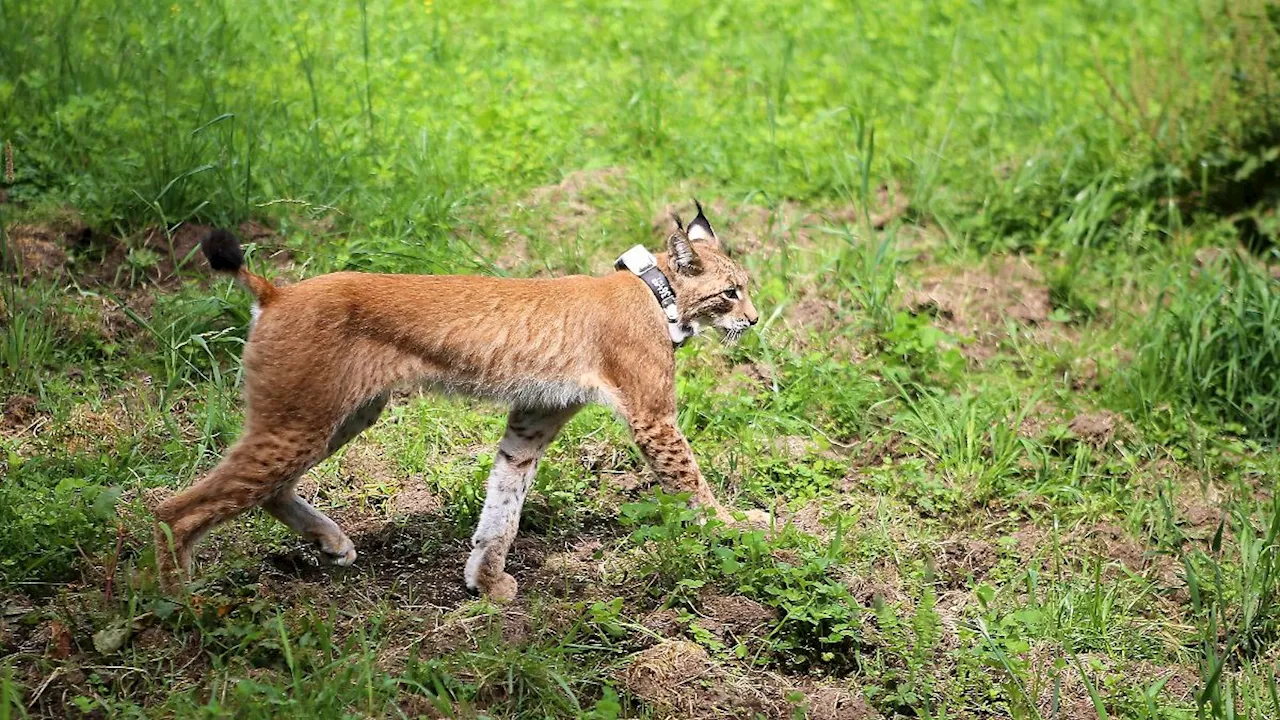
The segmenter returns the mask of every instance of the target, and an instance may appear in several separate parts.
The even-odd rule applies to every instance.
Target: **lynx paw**
[[[480,585],[478,580],[476,585],[467,582],[467,590],[473,594],[482,594],[492,601],[503,604],[513,601],[517,593],[518,584],[514,577],[508,573],[504,572],[486,586]]]
[[[742,524],[757,528],[766,529],[771,527],[773,518],[769,512],[757,509],[749,509],[747,510],[735,511],[735,516],[741,516],[744,519],[737,521],[735,517],[735,524]]]
[[[322,544],[318,545],[319,559],[326,564],[341,567],[350,567],[357,558],[357,552],[351,540],[344,537],[342,542],[333,548],[326,547]]]

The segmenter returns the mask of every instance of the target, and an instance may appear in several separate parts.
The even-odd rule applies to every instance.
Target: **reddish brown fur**
[[[247,408],[243,435],[210,474],[158,507],[156,536],[161,577],[171,584],[180,568],[189,572],[193,547],[209,528],[260,505],[314,541],[338,563],[354,560],[354,548],[336,525],[292,494],[299,477],[377,419],[391,385],[422,381],[445,389],[506,399],[531,413],[533,431],[520,426],[515,410],[508,430],[512,451],[520,455],[513,471],[530,479],[537,460],[560,426],[582,403],[597,399],[613,403],[629,423],[648,462],[670,491],[688,491],[700,503],[721,511],[676,424],[673,351],[662,312],[646,284],[628,272],[549,279],[507,279],[472,276],[379,275],[344,272],[315,277],[292,286],[279,287],[241,268],[237,275],[258,297],[261,310],[243,354]],[[676,290],[682,318],[707,324],[729,322],[739,331],[758,318],[745,292],[746,273],[711,245],[696,243],[701,266],[696,275],[671,268],[664,253],[658,260]],[[514,594],[514,582],[502,569],[506,546],[481,563],[479,589],[501,596]],[[738,299],[728,300],[722,291],[738,287]]]

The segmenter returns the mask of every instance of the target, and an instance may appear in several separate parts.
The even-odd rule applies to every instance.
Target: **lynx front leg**
[[[673,415],[653,417],[635,416],[629,418],[635,441],[667,492],[692,492],[692,504],[712,510],[720,520],[730,523],[734,520],[727,510],[717,501],[699,469],[688,442],[676,425],[675,419]]]
[[[534,478],[538,461],[561,428],[580,408],[575,407],[554,409],[514,408],[509,415],[506,432],[500,443],[487,483],[485,500],[478,526],[472,539],[473,549],[466,565],[464,577],[467,588],[482,592],[495,600],[508,601],[515,597],[517,587],[515,579],[505,571],[505,559],[517,532],[522,505]]]

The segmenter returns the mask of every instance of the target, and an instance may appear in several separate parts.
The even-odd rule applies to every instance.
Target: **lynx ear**
[[[692,246],[690,239],[679,216],[673,213],[672,217],[676,225],[676,230],[669,236],[668,245],[669,256],[672,264],[678,273],[685,275],[695,275],[701,272],[702,268],[700,260]]]
[[[697,215],[693,221],[688,224],[687,235],[692,241],[705,243],[710,245],[714,248],[719,249],[721,245],[704,213],[700,202],[695,198],[693,200],[698,211]]]

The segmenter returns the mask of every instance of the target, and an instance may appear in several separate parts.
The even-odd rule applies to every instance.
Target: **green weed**
[[[1231,254],[1222,268],[1206,268],[1197,278],[1176,281],[1158,299],[1148,321],[1148,331],[1125,383],[1140,411],[1149,416],[1163,403],[1177,403],[1179,407],[1194,410],[1243,434],[1273,441],[1280,440],[1280,336],[1276,331],[1280,318],[1280,296],[1270,275],[1251,261]]]

